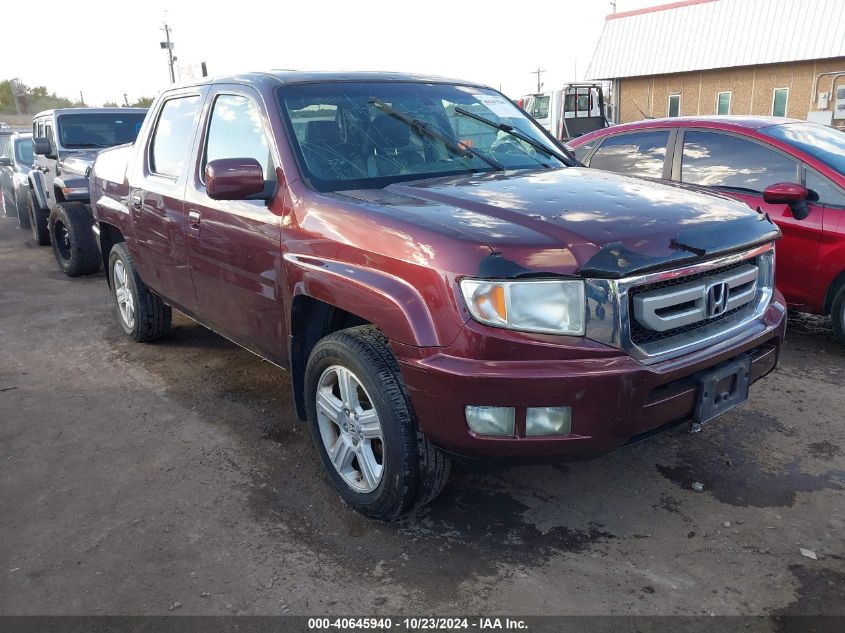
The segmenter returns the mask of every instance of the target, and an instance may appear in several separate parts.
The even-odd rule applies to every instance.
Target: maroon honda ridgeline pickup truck
[[[166,335],[174,308],[290,372],[298,415],[307,422],[326,470],[347,502],[371,518],[392,519],[437,496],[448,475],[449,455],[494,459],[596,456],[679,420],[703,423],[746,399],[749,385],[775,367],[785,325],[784,299],[773,287],[773,242],[780,234],[768,218],[733,200],[678,185],[660,184],[578,167],[570,156],[525,114],[494,89],[468,83],[405,75],[279,72],[236,76],[166,91],[152,107],[135,144],[101,152],[90,175],[95,227],[123,331],[137,342]]]

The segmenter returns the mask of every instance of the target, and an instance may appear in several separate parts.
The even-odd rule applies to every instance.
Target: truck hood
[[[61,165],[63,172],[83,176],[85,176],[88,168],[92,166],[100,150],[98,149],[86,149],[84,150],[76,150],[68,152],[64,152],[61,161]]]
[[[514,276],[543,274],[577,274],[600,277],[619,277],[642,271],[689,262],[779,238],[780,232],[768,217],[731,198],[702,191],[694,187],[639,179],[597,170],[575,167],[555,170],[505,172],[397,183],[380,190],[347,191],[343,194],[385,206],[411,211],[427,223],[435,222],[487,245],[493,251],[478,273],[487,276]]]

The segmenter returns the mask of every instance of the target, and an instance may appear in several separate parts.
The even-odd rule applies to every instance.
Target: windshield
[[[819,124],[798,122],[767,127],[759,131],[773,138],[789,143],[821,161],[841,174],[845,175],[845,133]]]
[[[506,124],[555,153],[560,153],[543,133],[506,98],[492,90],[456,85],[407,82],[331,82],[333,83],[292,85],[280,89],[281,109],[291,130],[303,175],[312,187],[320,191],[381,188],[395,182],[465,173],[485,172],[497,169],[538,169],[564,166],[562,162],[510,134],[460,113],[464,110],[497,124]]]
[[[110,147],[135,141],[146,113],[117,113],[84,113],[59,115],[57,123],[58,127],[59,143],[63,148],[72,149]]]
[[[21,165],[31,166],[33,162],[33,157],[32,142],[31,138],[27,138],[23,139],[18,139],[15,143],[15,147],[14,147],[16,162]]]

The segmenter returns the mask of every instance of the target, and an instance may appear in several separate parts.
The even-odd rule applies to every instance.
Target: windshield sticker
[[[471,95],[483,105],[496,115],[502,118],[514,118],[516,110],[512,103],[503,97],[497,95],[476,94]]]

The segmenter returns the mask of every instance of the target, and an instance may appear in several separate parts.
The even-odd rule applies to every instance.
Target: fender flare
[[[36,203],[43,209],[49,209],[46,196],[43,187],[43,183],[39,175],[35,175],[34,170],[29,173],[28,178]]]
[[[315,256],[287,254],[283,256],[288,269],[288,277],[293,282],[292,299],[303,294],[356,315],[378,327],[390,341],[417,347],[441,346],[437,330],[428,306],[419,291],[405,280],[381,271]]]

